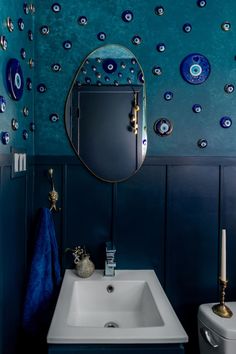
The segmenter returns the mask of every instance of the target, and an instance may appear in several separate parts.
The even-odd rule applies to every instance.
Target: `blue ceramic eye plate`
[[[6,108],[6,101],[4,97],[2,96],[0,96],[0,113],[1,113],[5,112]]]
[[[117,63],[112,59],[108,59],[110,58],[106,59],[105,59],[102,64],[103,68],[103,69],[106,73],[110,74],[114,73],[117,69]]]
[[[230,117],[226,116],[222,117],[220,120],[220,124],[222,128],[230,128],[232,124],[232,119]]]
[[[125,22],[131,22],[133,19],[133,15],[132,11],[128,10],[127,10],[123,12],[122,15],[122,20]]]
[[[181,63],[180,67],[180,71],[182,76],[184,80],[191,84],[198,85],[196,84],[201,84],[206,81],[210,74],[211,69],[210,64],[207,58],[201,54],[195,53],[189,55],[185,57]]]
[[[20,100],[23,94],[24,83],[22,70],[20,64],[18,60],[13,58],[8,61],[6,71],[6,77],[8,92],[11,98],[17,101]]]

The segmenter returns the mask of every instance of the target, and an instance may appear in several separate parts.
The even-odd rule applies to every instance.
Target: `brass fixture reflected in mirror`
[[[107,182],[119,182],[127,179],[137,172],[141,166],[146,155],[147,145],[146,106],[146,95],[143,70],[132,52],[123,46],[111,44],[101,47],[95,50],[86,57],[76,74],[67,97],[65,109],[65,126],[72,147],[83,163],[97,178]]]

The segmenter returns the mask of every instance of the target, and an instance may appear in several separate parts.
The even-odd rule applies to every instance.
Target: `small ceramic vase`
[[[75,266],[76,273],[79,277],[83,278],[87,278],[91,276],[93,273],[95,269],[94,263],[90,260],[90,256],[87,254],[85,255],[83,255],[81,260],[77,260],[77,262]]]

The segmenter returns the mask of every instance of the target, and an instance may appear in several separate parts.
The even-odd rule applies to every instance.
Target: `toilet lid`
[[[213,330],[221,336],[228,339],[236,339],[236,302],[226,302],[226,304],[230,309],[233,313],[233,316],[230,318],[223,318],[217,315],[213,312],[212,307],[216,303],[203,304],[199,306],[198,313],[198,319],[208,328]]]

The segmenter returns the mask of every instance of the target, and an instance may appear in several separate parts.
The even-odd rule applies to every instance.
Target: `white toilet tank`
[[[230,318],[223,318],[217,315],[212,311],[212,307],[216,303],[203,304],[199,306],[198,313],[198,334],[199,342],[200,354],[236,354],[236,302],[227,302],[227,306],[230,308],[234,315]]]

